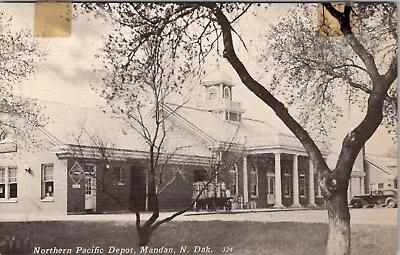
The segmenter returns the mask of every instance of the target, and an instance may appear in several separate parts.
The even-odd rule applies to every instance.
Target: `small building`
[[[374,190],[383,189],[397,189],[398,185],[397,180],[398,176],[397,167],[397,158],[379,156],[370,154],[366,154],[364,162],[366,176],[365,185],[365,191],[367,194]]]
[[[174,210],[187,207],[193,199],[194,184],[207,180],[218,164],[220,168],[215,177],[215,182],[220,184],[219,189],[228,189],[235,208],[300,207],[315,206],[324,202],[317,181],[317,176],[309,157],[301,144],[287,129],[274,127],[271,123],[259,120],[246,118],[241,104],[233,100],[234,84],[228,79],[218,76],[202,82],[204,96],[201,102],[189,105],[164,104],[162,111],[168,115],[166,125],[168,132],[160,156],[163,160],[167,159],[162,176],[157,180],[161,181],[159,202],[161,210]],[[148,179],[147,165],[148,159],[148,145],[140,134],[134,131],[130,123],[117,114],[107,114],[101,110],[46,102],[39,102],[45,106],[43,112],[49,119],[47,126],[34,130],[35,142],[41,146],[17,148],[12,141],[7,139],[0,141],[0,213],[12,213],[33,214],[48,213],[61,214],[119,212],[137,210],[146,210],[152,208],[147,199]],[[322,141],[316,141],[326,158],[327,154]],[[151,123],[152,115],[148,114],[145,120]]]

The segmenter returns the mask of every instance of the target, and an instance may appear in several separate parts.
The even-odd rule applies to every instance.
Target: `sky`
[[[73,105],[77,105],[89,107],[96,107],[104,105],[104,101],[99,96],[90,86],[92,84],[96,86],[101,83],[101,79],[93,73],[94,69],[101,66],[101,62],[95,56],[100,50],[104,42],[104,38],[110,28],[107,24],[91,17],[82,15],[73,20],[71,36],[66,38],[42,38],[38,39],[40,43],[47,51],[46,60],[40,62],[35,73],[19,84],[21,92],[24,96],[50,101]],[[238,85],[234,87],[233,99],[242,103],[246,116],[271,121],[279,122],[271,111],[243,85],[225,60],[221,59],[220,63],[221,68],[231,75],[231,79]],[[290,5],[286,4],[270,6],[267,11],[267,15],[258,15],[258,22],[254,22],[253,17],[245,18],[238,29],[242,34],[256,34],[260,31],[267,29],[267,25],[272,24],[284,16]],[[12,15],[12,29],[18,29],[25,28],[33,31],[34,5],[25,3],[7,4],[2,3],[0,7],[4,9],[8,15]],[[351,107],[347,110],[348,114],[341,119],[333,135],[334,140],[332,147],[334,151],[339,152],[341,142],[345,135],[361,121],[362,114],[357,107]],[[392,139],[381,126],[367,144],[367,153],[382,154],[397,148]],[[242,49],[238,49],[238,55],[242,57],[251,72],[256,78],[260,78],[265,74],[257,59],[257,52],[251,51],[247,52]],[[251,47],[252,42],[250,39],[248,46]]]

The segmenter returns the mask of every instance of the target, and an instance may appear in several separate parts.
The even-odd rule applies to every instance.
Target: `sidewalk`
[[[236,209],[232,210],[229,212],[223,210],[213,211],[208,211],[204,210],[200,211],[191,211],[186,213],[185,216],[201,215],[218,214],[233,214],[248,213],[269,212],[276,212],[295,211],[316,210],[322,210],[325,208],[321,207],[285,207],[283,208],[267,208],[247,209]]]
[[[59,214],[21,214],[15,213],[13,214],[0,214],[0,222],[20,222],[43,221],[113,221],[130,222],[135,221],[135,213],[91,214],[75,214],[71,215]],[[228,216],[231,214],[258,213],[267,212],[279,212],[298,211],[317,210],[321,210],[321,208],[293,208],[287,207],[289,208],[271,208],[249,209],[237,209],[227,212],[223,210],[211,211],[189,211],[175,218],[174,220],[178,220],[185,221],[196,220],[194,216],[209,215],[207,216],[218,215],[224,215]],[[145,220],[151,217],[151,213],[150,212],[143,212],[140,219]],[[170,216],[175,212],[160,212],[160,219]]]
[[[274,222],[292,222],[315,223],[328,223],[328,216],[326,210],[322,210],[318,208],[313,209],[297,208],[292,208],[274,209],[233,210],[232,212],[219,211],[215,212],[195,212],[191,211],[177,217],[172,221],[235,221]],[[134,213],[121,213],[117,214],[98,214],[76,215],[62,215],[48,214],[36,215],[32,214],[28,215],[22,215],[18,214],[8,215],[0,214],[0,222],[19,222],[42,221],[112,221],[118,224],[134,224],[136,219]],[[387,208],[366,208],[364,209],[351,209],[351,223],[355,224],[392,225],[397,226],[398,218],[397,209]],[[163,219],[172,215],[174,212],[161,212],[159,219]],[[146,220],[150,217],[151,213],[141,213],[142,222]]]

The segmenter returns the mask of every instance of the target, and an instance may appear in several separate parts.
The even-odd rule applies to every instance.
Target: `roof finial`
[[[217,55],[216,60],[215,64],[216,62],[216,71],[220,71],[220,63],[219,59],[220,57],[218,53]]]

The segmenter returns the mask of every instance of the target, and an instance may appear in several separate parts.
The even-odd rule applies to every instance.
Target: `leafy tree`
[[[347,134],[343,142],[341,151],[335,168],[331,171],[326,164],[319,150],[308,133],[289,113],[286,107],[279,101],[263,86],[253,79],[237,56],[232,42],[231,27],[228,20],[220,8],[214,6],[215,14],[223,32],[225,56],[234,68],[245,85],[274,110],[276,114],[296,136],[304,146],[319,174],[319,181],[327,206],[329,221],[329,234],[327,248],[327,254],[350,254],[350,216],[347,198],[347,188],[353,165],[357,155],[364,144],[373,134],[383,119],[383,108],[387,92],[397,78],[397,61],[396,54],[393,54],[386,70],[382,71],[378,69],[374,56],[371,52],[355,34],[351,25],[350,17],[353,10],[357,10],[357,8],[346,5],[342,13],[327,2],[324,6],[340,24],[340,30],[343,34],[346,43],[352,50],[361,63],[370,85],[370,90],[367,102],[367,113],[359,125]],[[374,10],[374,5],[368,7]],[[366,9],[358,8],[362,12]]]
[[[4,138],[10,135],[21,141],[28,139],[33,140],[27,127],[34,126],[41,126],[43,122],[43,118],[39,115],[39,110],[35,102],[18,96],[17,91],[17,84],[34,72],[37,62],[43,58],[44,54],[39,48],[37,42],[32,39],[32,35],[27,30],[13,31],[10,26],[11,18],[5,12],[0,9],[0,98],[1,102],[0,111],[0,132]],[[26,125],[27,121],[34,125]]]
[[[317,6],[300,4],[297,8],[289,10],[285,18],[272,27],[270,32],[263,39],[268,42],[268,48],[261,44],[260,49],[263,53],[259,59],[260,62],[265,63],[265,69],[275,74],[269,88],[283,97],[289,106],[296,107],[301,114],[299,122],[309,130],[316,130],[325,137],[329,134],[329,130],[333,127],[337,117],[343,114],[343,105],[347,109],[349,104],[357,105],[364,109],[366,105],[366,97],[372,92],[372,83],[361,60],[347,42],[345,37],[340,35],[340,31],[332,31],[336,21],[329,20],[330,14],[326,9],[319,8],[321,18],[320,23],[315,24]],[[397,50],[396,39],[396,5],[386,3],[377,5],[370,5],[360,4],[353,10],[352,21],[356,35],[366,48],[371,51],[380,72],[384,72],[395,55]],[[384,121],[389,131],[396,133],[397,125],[397,87],[394,82],[388,90],[384,106]],[[277,64],[270,65],[271,55]],[[282,85],[288,87],[284,91],[278,88]],[[375,8],[379,11],[370,11]],[[338,5],[343,8],[344,4]]]
[[[122,26],[117,29],[127,29],[130,35],[120,38],[126,46],[125,55],[134,58],[142,58],[137,50],[153,39],[161,40],[172,49],[184,49],[186,54],[176,64],[188,65],[195,59],[202,61],[211,50],[222,48],[224,56],[236,72],[245,86],[274,111],[283,122],[302,143],[318,173],[320,186],[327,205],[329,224],[329,234],[326,254],[350,254],[350,217],[347,198],[347,189],[352,168],[357,155],[366,142],[373,134],[382,121],[384,113],[388,115],[397,113],[397,107],[394,100],[396,88],[392,85],[397,78],[396,34],[395,25],[397,21],[395,4],[362,4],[346,5],[341,11],[328,2],[323,4],[325,11],[338,21],[342,36],[337,38],[319,37],[304,24],[310,16],[302,17],[291,16],[288,20],[275,27],[275,33],[283,33],[277,39],[269,38],[272,42],[272,49],[287,45],[290,49],[299,48],[299,54],[286,50],[280,57],[278,52],[275,56],[282,66],[275,75],[275,84],[262,84],[255,80],[236,53],[239,44],[234,42],[233,36],[245,45],[242,37],[238,35],[235,25],[241,16],[250,14],[250,4],[204,3],[176,3],[172,4],[158,3],[140,4],[120,4],[85,5],[86,10],[105,12],[113,21]],[[319,149],[305,127],[288,112],[289,101],[285,104],[276,98],[277,90],[285,94],[291,91],[301,91],[300,96],[311,97],[309,108],[322,104],[336,112],[337,107],[332,100],[334,94],[354,97],[356,89],[366,93],[366,100],[361,96],[355,99],[365,102],[366,113],[362,121],[344,137],[341,150],[336,166],[333,170],[329,169]],[[352,13],[357,21],[357,27],[372,38],[358,35],[351,20]],[[287,76],[285,86],[275,86],[282,80],[279,76]],[[345,85],[344,90],[336,90],[335,84]],[[294,32],[289,28],[295,28],[296,38],[290,39]],[[305,93],[306,86],[310,86],[311,93]],[[258,3],[255,8],[269,7]],[[175,61],[179,54],[170,56]],[[313,52],[318,46],[323,48]],[[307,53],[303,51],[311,46]],[[268,73],[274,68],[267,68]],[[288,73],[281,72],[289,69]],[[381,45],[387,48],[380,49]]]

